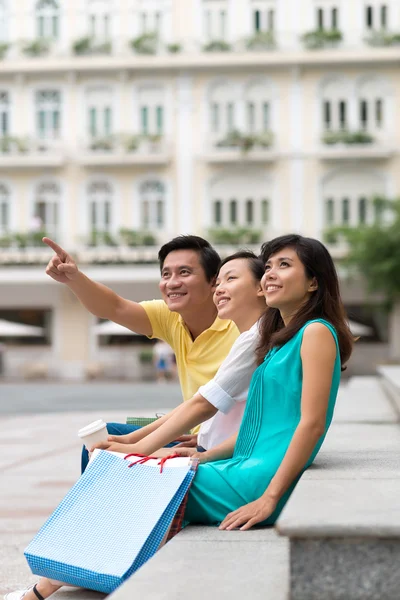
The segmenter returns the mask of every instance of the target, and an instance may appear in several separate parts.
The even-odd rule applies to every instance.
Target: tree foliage
[[[390,200],[378,196],[374,201],[376,219],[374,224],[355,227],[343,227],[335,231],[348,242],[349,252],[345,262],[349,266],[354,268],[364,276],[370,291],[383,292],[386,296],[388,301],[392,302],[400,299],[400,199]]]

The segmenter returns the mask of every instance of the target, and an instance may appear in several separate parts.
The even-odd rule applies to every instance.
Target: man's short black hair
[[[169,253],[178,250],[195,250],[199,255],[200,263],[205,273],[206,278],[208,282],[211,282],[216,275],[221,260],[218,254],[208,241],[198,236],[192,235],[180,235],[162,246],[158,254],[160,269],[162,272],[165,260]]]

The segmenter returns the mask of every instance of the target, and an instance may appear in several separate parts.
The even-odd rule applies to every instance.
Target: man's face
[[[199,254],[193,250],[177,250],[169,253],[166,258],[162,270],[159,286],[163,299],[171,311],[177,312],[183,316],[187,313],[201,310],[201,307],[209,304],[213,305],[213,301],[214,281],[208,282],[201,264]]]

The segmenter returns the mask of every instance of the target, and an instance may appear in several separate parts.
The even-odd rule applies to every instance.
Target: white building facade
[[[52,376],[81,379],[91,363],[107,360],[94,331],[94,320],[65,289],[45,276],[44,267],[51,253],[39,243],[44,232],[75,255],[83,271],[135,301],[158,296],[157,250],[160,244],[181,233],[195,233],[213,239],[223,254],[244,243],[258,249],[261,241],[292,230],[321,239],[331,226],[370,223],[376,218],[373,196],[395,197],[400,189],[400,135],[398,53],[400,38],[400,3],[396,0],[99,0],[0,0],[0,246],[1,316],[10,311],[43,311],[47,343],[35,349]],[[32,349],[18,346],[7,351],[6,373],[16,377],[31,359]],[[348,302],[364,302],[362,290],[345,288]],[[327,237],[332,254],[339,259],[345,251],[340,243]]]

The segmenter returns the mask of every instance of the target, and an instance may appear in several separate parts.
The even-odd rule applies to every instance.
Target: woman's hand
[[[175,447],[177,448],[188,447],[193,448],[197,448],[197,435],[183,435],[178,438],[174,441],[179,441],[180,443]]]
[[[222,522],[219,527],[220,530],[230,530],[238,528],[242,531],[248,530],[255,525],[267,519],[274,511],[276,507],[276,501],[267,496],[264,495],[255,501],[251,502],[228,514]]]

